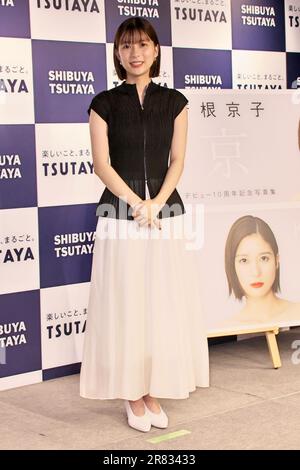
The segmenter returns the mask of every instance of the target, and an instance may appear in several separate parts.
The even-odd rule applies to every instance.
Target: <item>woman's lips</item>
[[[130,63],[131,66],[137,68],[135,67],[140,67],[143,63],[144,62],[134,62]]]
[[[260,288],[265,284],[262,282],[255,282],[257,283],[253,283],[252,282],[251,287],[257,288]]]

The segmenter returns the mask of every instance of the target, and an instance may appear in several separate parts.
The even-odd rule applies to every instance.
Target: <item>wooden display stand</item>
[[[280,332],[278,327],[271,327],[267,329],[265,327],[263,328],[234,330],[227,332],[222,331],[218,332],[208,333],[207,337],[210,338],[229,336],[236,335],[261,333],[265,333],[269,351],[274,368],[277,369],[281,366],[281,361],[277,343],[276,339],[276,335]]]

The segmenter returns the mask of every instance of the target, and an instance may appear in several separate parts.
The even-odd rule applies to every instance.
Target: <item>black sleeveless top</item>
[[[111,165],[124,181],[141,199],[145,200],[145,183],[147,184],[150,197],[154,198],[159,192],[168,169],[169,154],[173,135],[174,120],[188,102],[187,98],[180,91],[160,86],[151,80],[147,88],[142,107],[140,103],[136,85],[124,82],[120,85],[114,88],[100,92],[92,100],[87,113],[92,109],[106,121],[108,125],[109,152]],[[106,187],[97,206],[96,216],[133,220],[132,209],[127,203],[116,196]],[[184,205],[176,188],[158,214],[158,218],[170,217],[186,213]]]

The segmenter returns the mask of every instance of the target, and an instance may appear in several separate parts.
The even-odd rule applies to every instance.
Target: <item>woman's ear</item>
[[[279,254],[277,254],[276,257],[276,269],[280,268],[279,267],[280,257],[279,259]]]

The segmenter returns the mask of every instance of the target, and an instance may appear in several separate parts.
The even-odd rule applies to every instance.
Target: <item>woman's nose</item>
[[[139,56],[139,52],[138,45],[134,44],[133,44],[131,48],[131,56],[135,58]]]
[[[261,272],[259,264],[257,261],[253,261],[255,262],[251,263],[251,269],[252,275],[257,277],[258,276],[259,276]]]

